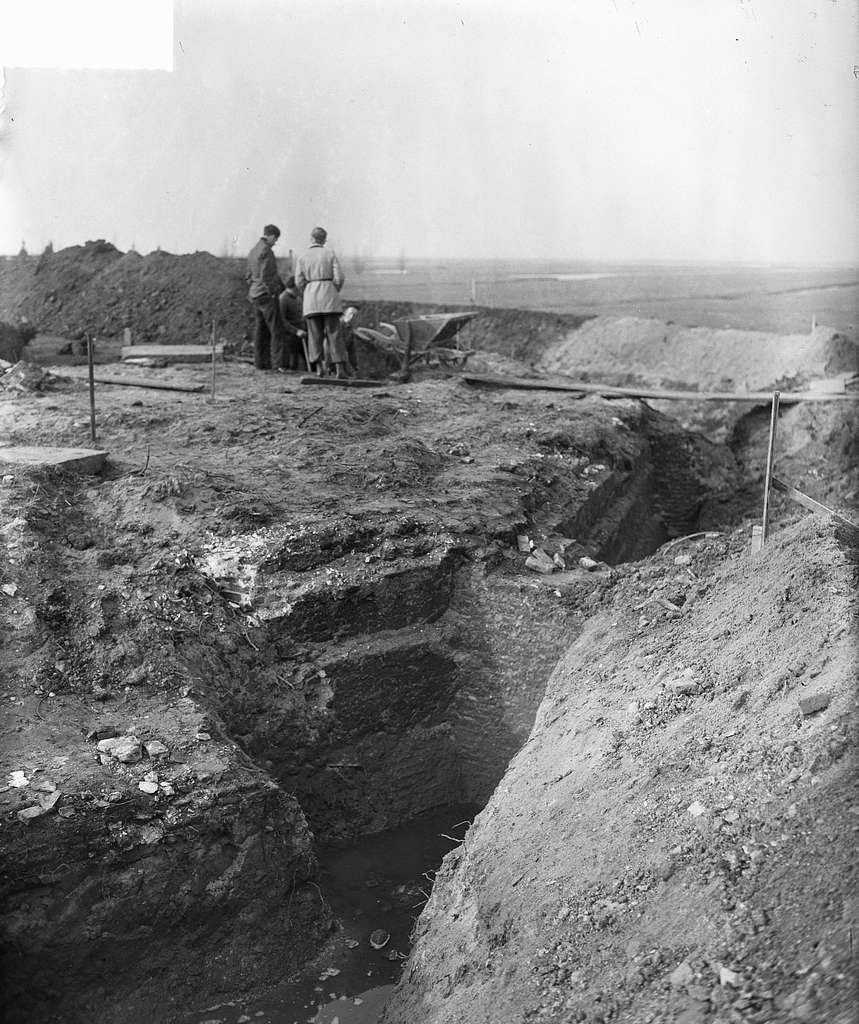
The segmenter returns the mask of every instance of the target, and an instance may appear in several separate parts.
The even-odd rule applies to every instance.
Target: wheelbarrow
[[[430,366],[463,367],[474,350],[443,346],[440,342],[457,340],[460,330],[475,317],[479,315],[478,311],[429,314],[399,318],[392,323],[380,322],[378,328],[356,327],[353,332],[363,340],[401,359],[401,374],[408,374],[410,367],[420,363]]]

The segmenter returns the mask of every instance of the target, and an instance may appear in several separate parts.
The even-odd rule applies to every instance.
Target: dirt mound
[[[850,625],[855,619],[856,552],[841,548],[827,520],[807,518],[777,534],[760,555],[750,560],[744,535],[666,550],[647,564],[625,566],[601,612],[593,617],[553,674],[533,732],[461,847],[447,857],[421,920],[408,971],[384,1018],[385,1024],[535,1020],[558,1022],[852,1021],[852,935],[857,925],[855,836],[856,648]]]
[[[643,381],[703,390],[762,390],[777,387],[797,389],[818,377],[859,370],[859,344],[823,326],[806,335],[776,335],[763,332],[686,327],[651,319],[598,317],[587,321],[545,349],[537,361],[540,370],[605,381]]]
[[[197,343],[208,339],[213,319],[219,336],[236,343],[247,335],[251,324],[242,269],[238,261],[221,260],[205,252],[177,256],[159,250],[144,257],[134,251],[123,254],[109,243],[99,240],[38,257],[12,260],[0,265],[0,315],[11,319],[25,317],[42,332],[77,338],[88,332],[107,338],[121,337],[125,327],[131,328],[134,342]]]

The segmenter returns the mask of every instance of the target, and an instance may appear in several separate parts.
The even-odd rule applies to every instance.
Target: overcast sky
[[[0,0],[5,91],[0,172],[0,252],[16,252],[24,240],[32,253],[103,236],[122,248],[246,252],[268,220],[284,229],[282,249],[303,247],[312,226],[322,224],[343,254],[469,257],[558,257],[586,260],[733,260],[859,263],[859,25],[856,0],[546,0],[531,4],[503,0],[174,0],[171,70],[97,70],[93,65],[171,65],[169,0],[146,0],[150,32],[132,19],[142,0],[111,0],[112,10],[126,12],[118,25],[89,15],[96,0],[63,0],[76,17],[63,23],[51,0]]]

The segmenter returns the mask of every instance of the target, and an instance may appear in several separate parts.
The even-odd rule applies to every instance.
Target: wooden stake
[[[780,391],[774,391],[772,397],[771,418],[765,475],[763,506],[761,530],[761,546],[766,542],[769,506],[769,498],[772,480],[774,449],[776,434],[780,395]]]
[[[91,438],[94,445],[96,442],[96,427],[95,404],[94,379],[94,341],[92,335],[89,335],[87,348],[88,352],[88,365],[90,412]]]
[[[213,319],[211,333],[211,401],[215,403],[216,381],[216,326],[215,321]]]

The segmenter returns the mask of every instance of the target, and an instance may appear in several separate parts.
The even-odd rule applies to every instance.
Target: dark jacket
[[[283,324],[287,333],[295,334],[300,330],[306,330],[302,309],[302,299],[296,294],[291,294],[287,289],[281,293],[279,300]]]
[[[283,288],[283,284],[278,273],[277,262],[271,247],[265,238],[260,238],[248,255],[247,264],[247,279],[249,283],[248,298],[252,301],[262,298],[277,296]]]

